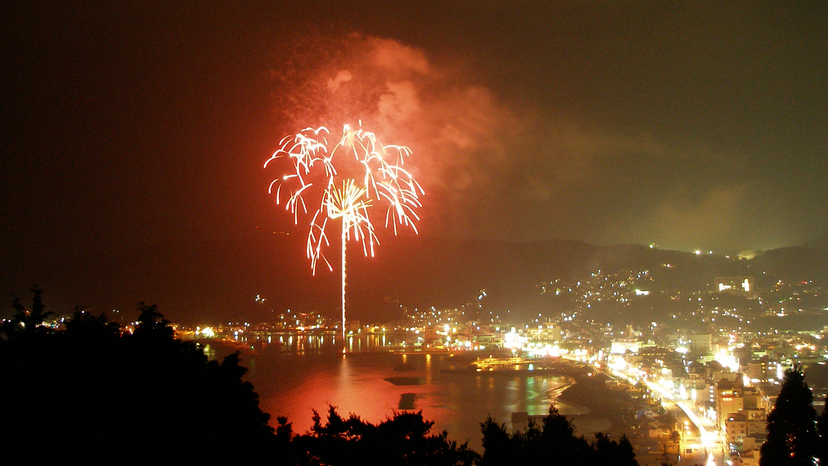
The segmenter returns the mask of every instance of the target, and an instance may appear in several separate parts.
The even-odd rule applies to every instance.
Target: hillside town
[[[555,280],[537,285],[539,296],[565,297],[572,310],[551,315],[543,312],[528,320],[487,308],[488,291],[482,289],[475,299],[454,309],[405,309],[402,319],[395,324],[375,325],[351,321],[347,323],[348,342],[369,346],[351,349],[439,351],[480,356],[494,354],[517,364],[562,359],[590,368],[615,390],[626,391],[633,402],[628,410],[624,435],[629,435],[639,455],[670,459],[677,464],[697,464],[714,457],[732,465],[758,465],[760,447],[766,439],[766,416],[773,408],[784,372],[791,367],[803,367],[819,413],[828,392],[826,307],[824,289],[807,281],[787,282],[778,279],[765,289],[756,290],[754,276],[710,277],[709,289],[690,292],[655,286],[651,271],[644,269],[610,273],[597,270],[573,281]],[[316,313],[286,312],[276,322],[190,329],[191,334],[224,338],[254,350],[259,345],[271,344],[320,346],[336,338],[340,325]],[[598,320],[593,309],[603,306],[630,310],[653,298],[670,306],[666,312],[652,312],[648,323],[625,323],[623,317],[607,321]]]

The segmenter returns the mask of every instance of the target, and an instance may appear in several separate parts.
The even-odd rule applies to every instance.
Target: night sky
[[[258,231],[304,234],[266,191],[276,173],[261,167],[284,136],[308,126],[327,125],[333,132],[360,121],[387,143],[408,145],[414,153],[407,164],[425,189],[419,230],[430,238],[476,238],[521,241],[561,238],[600,244],[655,243],[664,249],[734,251],[795,245],[828,234],[828,2],[444,1],[259,2],[1,2],[0,11],[0,113],[2,117],[0,187],[0,294],[26,295],[32,284],[41,285],[56,306],[133,307],[139,300],[167,304],[174,317],[211,312],[184,310],[202,285],[186,281],[200,254],[224,256]],[[160,291],[170,276],[181,290],[177,301]],[[300,248],[297,263],[308,265]],[[216,296],[222,285],[209,285]]]

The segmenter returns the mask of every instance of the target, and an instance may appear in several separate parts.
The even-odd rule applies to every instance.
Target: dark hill
[[[802,244],[801,247],[806,248],[817,249],[828,250],[828,235],[813,239]]]
[[[755,267],[784,280],[795,281],[813,281],[824,284],[828,281],[828,249],[823,249],[800,247],[788,247],[768,251],[750,261]]]
[[[428,306],[455,307],[475,300],[481,289],[487,290],[487,306],[498,312],[510,310],[520,315],[535,315],[548,309],[539,297],[542,283],[558,280],[577,281],[599,271],[606,276],[647,270],[651,279],[646,288],[654,293],[711,291],[716,276],[754,275],[758,290],[767,289],[779,280],[815,280],[819,285],[828,282],[828,250],[795,247],[769,251],[749,261],[629,245],[599,246],[568,240],[515,243],[480,240],[452,241],[420,236],[384,237],[373,258],[365,258],[355,242],[348,247],[348,306],[350,318],[366,320],[392,320],[400,314],[400,304],[410,307]],[[260,231],[219,241],[205,241],[195,237],[164,244],[106,252],[94,257],[56,260],[48,264],[23,265],[4,274],[3,281],[13,284],[2,291],[22,294],[31,284],[40,284],[52,312],[67,313],[76,305],[87,305],[100,310],[120,309],[131,315],[139,300],[157,304],[171,320],[185,322],[256,321],[269,320],[280,310],[315,310],[334,318],[340,311],[340,297],[338,244],[331,244],[329,256],[334,272],[321,263],[315,277],[311,274],[305,252],[304,237]],[[256,295],[269,299],[263,305],[256,302]]]

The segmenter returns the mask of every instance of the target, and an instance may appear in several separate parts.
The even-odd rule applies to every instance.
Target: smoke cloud
[[[612,127],[533,104],[506,99],[474,77],[479,74],[459,60],[432,61],[427,51],[391,39],[354,34],[337,39],[307,38],[287,64],[272,73],[278,78],[277,107],[286,133],[309,126],[327,126],[335,136],[345,123],[375,132],[383,143],[409,146],[415,154],[405,163],[424,188],[421,232],[437,236],[478,237],[517,240],[573,238],[602,243],[657,242],[687,249],[706,244],[722,244],[717,238],[736,235],[743,226],[744,204],[755,187],[749,180],[734,184],[727,175],[738,170],[743,158],[733,154],[722,154],[693,141],[628,127]]]

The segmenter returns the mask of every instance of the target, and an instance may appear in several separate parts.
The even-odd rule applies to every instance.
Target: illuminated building
[[[641,341],[637,339],[620,339],[616,340],[613,340],[611,344],[611,353],[623,355],[628,351],[633,354],[637,354],[639,352],[641,345]]]
[[[740,276],[736,277],[716,277],[715,279],[714,292],[736,294],[738,295],[751,296],[755,293],[754,280],[752,276]]]
[[[737,414],[743,418],[745,423],[742,435],[743,436],[748,434],[748,421],[759,421],[763,419],[764,415],[764,408],[761,395],[755,387],[744,387],[741,381],[737,379],[733,381],[723,379],[718,382],[716,389],[716,414],[720,429],[726,432],[728,419]],[[751,430],[755,430],[756,422],[751,422]]]
[[[747,422],[747,418],[745,415],[738,413],[730,413],[725,420],[725,430],[727,442],[730,444],[737,444],[741,443],[743,438],[747,435],[748,431]]]

